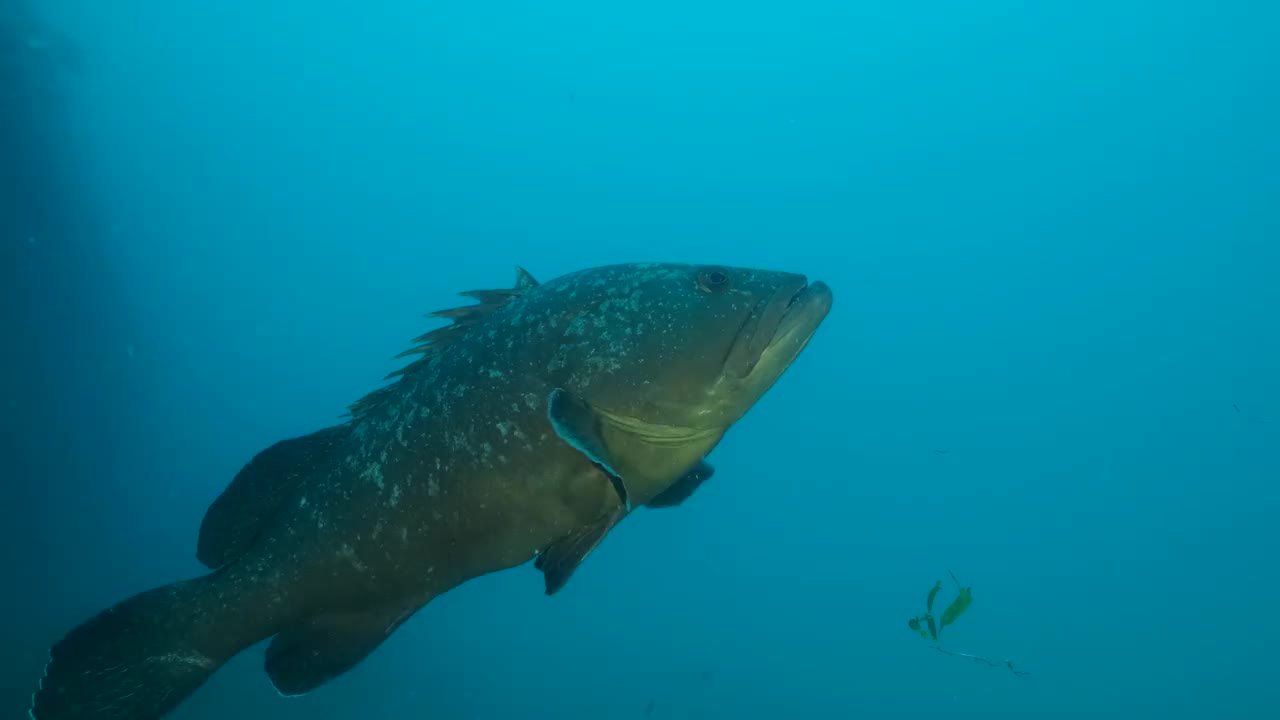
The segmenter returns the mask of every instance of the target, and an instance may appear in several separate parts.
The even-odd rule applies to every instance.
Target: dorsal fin
[[[387,375],[384,380],[409,375],[428,364],[441,352],[453,342],[464,335],[467,328],[483,321],[497,309],[511,302],[539,284],[524,268],[517,267],[515,287],[507,289],[474,290],[462,292],[462,296],[477,299],[477,304],[441,310],[428,314],[427,318],[442,318],[452,320],[451,324],[430,331],[414,339],[414,346],[398,354],[396,358],[414,355],[422,355],[405,367]],[[348,407],[348,414],[354,419],[359,419],[393,396],[396,383],[392,382],[369,393]]]
[[[235,560],[251,547],[260,532],[302,484],[321,479],[335,461],[335,455],[340,453],[349,428],[343,425],[337,425],[299,437],[278,442],[256,454],[236,475],[234,479],[210,505],[202,521],[197,544],[197,558],[209,568],[215,569]]]
[[[522,290],[536,287],[540,284],[528,271],[521,267],[517,266],[516,269],[517,278],[516,283],[516,288]]]

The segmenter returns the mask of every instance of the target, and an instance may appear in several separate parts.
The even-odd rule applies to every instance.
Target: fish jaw
[[[817,281],[800,287],[784,286],[765,303],[767,307],[757,314],[761,320],[750,332],[748,341],[735,344],[719,382],[709,390],[708,396],[717,399],[707,404],[702,413],[712,417],[726,413],[733,423],[741,418],[772,386],[798,357],[829,313],[832,306],[832,292],[824,282]],[[740,360],[756,342],[756,338],[764,338],[758,356],[744,368]]]
[[[817,281],[812,284],[807,285],[788,299],[785,310],[774,331],[770,341],[762,353],[762,360],[765,355],[777,356],[783,362],[783,368],[795,360],[828,315],[832,306],[833,296],[831,289],[822,281]]]

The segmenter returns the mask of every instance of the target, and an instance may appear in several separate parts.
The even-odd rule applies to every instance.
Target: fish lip
[[[759,343],[762,351],[776,335],[786,316],[792,311],[792,307],[805,298],[809,285],[807,278],[803,275],[790,275],[787,282],[780,285],[765,303],[760,324],[756,329],[755,343]]]
[[[802,288],[793,295],[787,304],[787,311],[780,326],[785,325],[789,316],[796,312],[811,308],[821,313],[816,322],[820,322],[831,309],[833,298],[832,291],[824,281],[816,281]]]
[[[789,357],[785,358],[787,365],[798,356],[829,313],[833,300],[833,295],[829,286],[823,281],[814,281],[797,290],[788,300],[785,311],[779,321],[763,354],[771,354],[782,351],[785,347]]]
[[[784,334],[793,330],[793,326],[807,317],[812,321],[811,333],[820,324],[830,310],[832,299],[831,289],[822,281],[808,282],[804,276],[799,276],[798,288],[795,284],[779,289],[790,292],[785,296],[785,304],[781,303],[783,297],[775,296],[771,302],[783,305],[772,328],[767,328],[769,345],[774,345]],[[767,330],[762,327],[761,331]]]
[[[757,305],[745,322],[726,361],[726,372],[734,377],[745,378],[753,373],[763,357],[779,340],[785,328],[790,328],[799,316],[801,308],[807,307],[813,297],[829,296],[829,290],[822,282],[816,283],[817,293],[813,291],[805,276],[792,273]]]

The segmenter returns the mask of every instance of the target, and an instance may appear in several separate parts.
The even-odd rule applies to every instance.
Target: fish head
[[[823,282],[809,283],[803,274],[716,265],[638,264],[608,267],[601,276],[575,285],[597,289],[601,300],[588,303],[574,323],[597,331],[586,357],[580,358],[580,373],[588,383],[580,389],[583,398],[610,415],[653,428],[670,428],[677,435],[684,431],[723,431],[743,416],[780,377],[802,351],[830,310],[833,294]]]

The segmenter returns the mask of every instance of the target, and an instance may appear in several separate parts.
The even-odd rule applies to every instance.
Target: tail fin
[[[37,692],[33,695],[30,716],[33,720],[102,720],[120,718],[149,720],[162,717],[195,690],[230,657],[270,633],[256,628],[244,614],[232,614],[221,593],[210,591],[218,573],[145,591],[113,606],[71,631],[50,650],[50,660]]]

